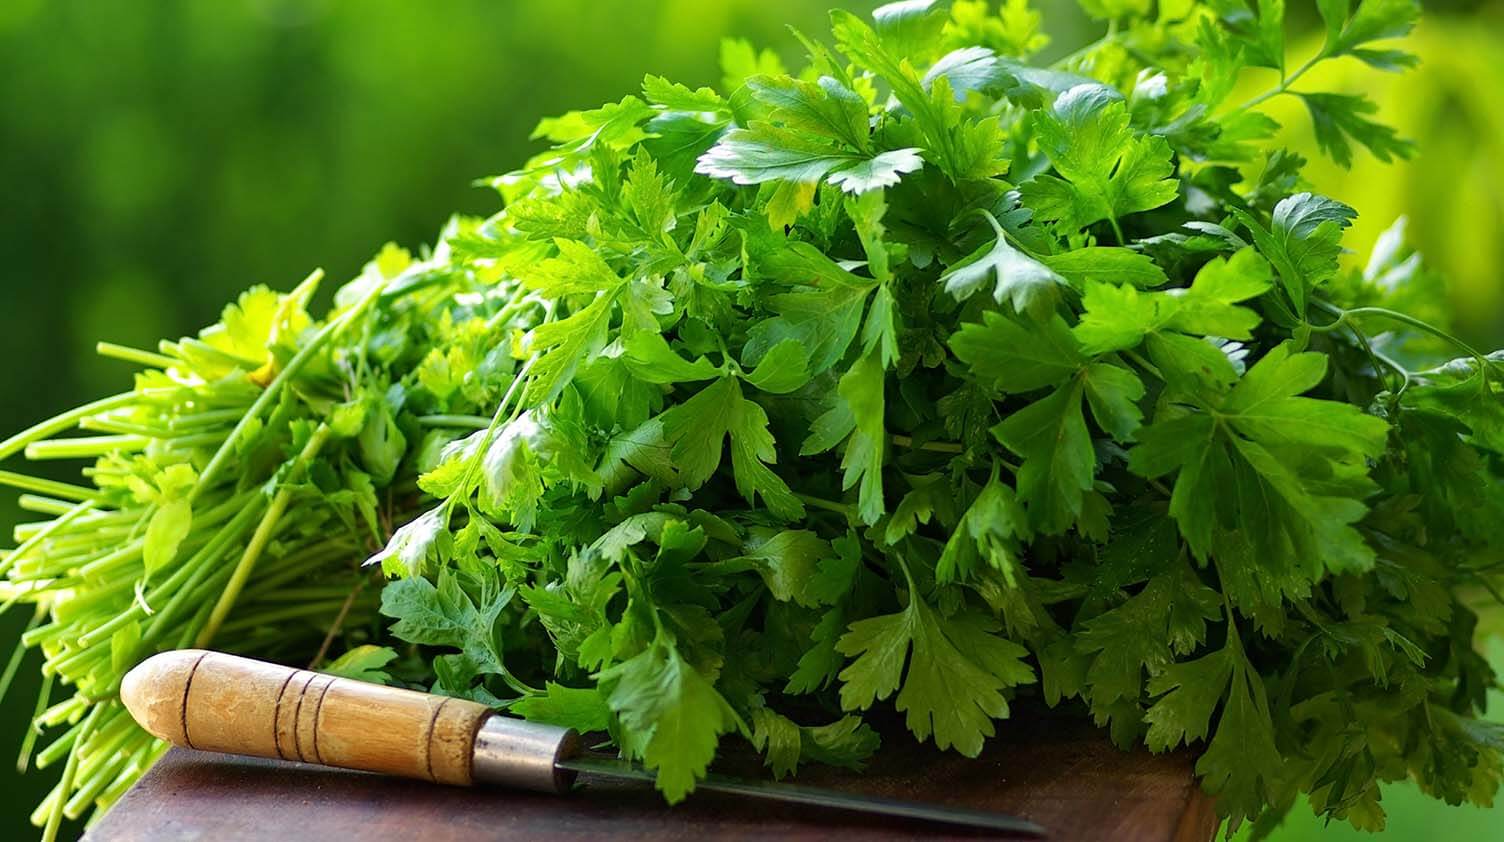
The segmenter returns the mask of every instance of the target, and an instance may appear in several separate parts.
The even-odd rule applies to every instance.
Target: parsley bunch
[[[1499,784],[1504,731],[1476,718],[1495,679],[1472,638],[1504,540],[1504,363],[1447,333],[1431,276],[1394,228],[1361,270],[1343,266],[1341,237],[1356,211],[1301,189],[1302,156],[1270,145],[1278,126],[1256,106],[1276,95],[1302,98],[1327,156],[1410,154],[1364,98],[1298,87],[1310,67],[1342,57],[1397,71],[1414,59],[1381,43],[1411,31],[1414,0],[1319,0],[1326,40],[1309,62],[1287,68],[1282,2],[1082,0],[1108,34],[1048,68],[1028,61],[1046,42],[1027,3],[911,0],[879,8],[871,23],[837,11],[828,42],[799,35],[810,63],[791,75],[773,53],[728,41],[721,92],[648,76],[639,95],[540,124],[551,149],[492,183],[506,207],[490,219],[456,218],[420,260],[389,246],[316,323],[305,313],[308,292],[247,294],[214,329],[151,352],[106,348],[149,367],[134,392],[64,414],[0,446],[0,455],[98,456],[88,489],[6,474],[51,521],[28,526],[6,561],[12,598],[44,608],[28,638],[77,695],[38,716],[42,726],[76,722],[44,755],[69,759],[50,816],[107,802],[157,750],[126,722],[112,696],[122,671],[154,649],[193,642],[291,657],[354,645],[333,669],[483,701],[521,716],[606,733],[622,752],[654,769],[667,800],[684,798],[726,741],[745,738],[779,776],[812,762],[859,767],[880,745],[869,712],[895,708],[915,738],[974,757],[1024,697],[1090,714],[1121,746],[1195,747],[1198,775],[1230,822],[1281,816],[1302,793],[1319,813],[1381,828],[1380,783],[1409,778],[1440,799],[1488,803]],[[385,630],[345,562],[367,554],[392,579],[379,594]],[[110,436],[47,440],[76,423]],[[1234,94],[1270,76],[1275,85],[1246,102]],[[142,747],[123,765],[115,742]]]

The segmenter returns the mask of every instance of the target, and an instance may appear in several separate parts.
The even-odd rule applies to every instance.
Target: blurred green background
[[[258,282],[286,289],[318,266],[336,282],[351,277],[386,240],[414,246],[430,241],[450,212],[489,213],[498,202],[470,179],[507,170],[538,148],[527,136],[540,117],[621,97],[649,71],[692,84],[715,83],[720,37],[741,36],[796,57],[785,24],[817,32],[829,0],[427,0],[214,0],[0,0],[0,342],[0,437],[67,407],[129,386],[129,368],[91,353],[98,338],[143,347],[211,322],[234,292]],[[1312,180],[1365,212],[1349,243],[1361,253],[1402,212],[1432,265],[1447,273],[1449,301],[1463,336],[1494,348],[1504,339],[1504,123],[1504,3],[1437,2],[1413,45],[1427,62],[1419,72],[1398,79],[1342,69],[1320,82],[1376,93],[1387,117],[1422,144],[1417,160],[1392,168],[1361,159],[1350,173],[1317,167]],[[32,838],[25,816],[51,783],[48,773],[15,778],[8,763],[36,693],[35,664],[28,662],[0,708],[0,838]],[[1394,839],[1504,835],[1504,813],[1447,809],[1397,787],[1388,798]],[[1070,0],[1042,0],[1057,56],[1094,34]],[[12,494],[0,492],[0,535],[18,519]],[[1309,839],[1320,827],[1306,818],[1281,831],[1281,839]],[[0,616],[0,641],[12,641],[26,617]],[[1290,142],[1309,148],[1304,119],[1296,117]],[[868,11],[875,1],[833,4]]]

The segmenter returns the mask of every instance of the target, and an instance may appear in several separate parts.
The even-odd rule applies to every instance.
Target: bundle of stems
[[[0,556],[0,608],[29,604],[35,612],[0,678],[3,694],[31,648],[42,651],[44,683],[17,762],[22,769],[64,764],[60,781],[31,817],[52,840],[63,822],[112,803],[166,748],[137,726],[117,698],[123,674],[143,657],[162,649],[209,645],[259,657],[323,661],[335,643],[372,626],[380,588],[366,586],[359,564],[384,538],[411,494],[358,467],[374,446],[365,418],[381,433],[388,418],[358,393],[372,368],[340,342],[368,331],[382,297],[379,283],[317,325],[305,311],[320,277],[317,273],[287,296],[254,289],[226,310],[224,323],[151,352],[101,342],[100,353],[142,366],[133,390],[90,403],[48,419],[0,443],[0,461],[22,453],[29,461],[86,460],[82,485],[0,470],[0,483],[21,490],[21,508],[45,517],[15,528],[16,547]]]

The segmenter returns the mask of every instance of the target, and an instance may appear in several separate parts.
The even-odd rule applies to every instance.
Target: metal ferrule
[[[556,767],[557,762],[574,755],[579,751],[579,735],[575,730],[502,716],[492,715],[485,720],[477,733],[473,749],[472,777],[476,782],[556,794],[569,791],[578,773]]]

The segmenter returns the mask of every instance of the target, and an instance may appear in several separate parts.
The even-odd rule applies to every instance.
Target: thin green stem
[[[835,501],[800,493],[794,495],[807,505],[815,508],[838,513],[851,517],[855,516],[856,512],[855,507]]]
[[[1114,215],[1109,215],[1107,219],[1116,238],[1117,245],[1122,246],[1127,244],[1127,241],[1119,222]]]
[[[420,416],[417,420],[420,425],[425,427],[446,428],[463,428],[479,430],[487,428],[492,420],[482,416],[464,415],[442,415],[434,415]]]
[[[46,496],[73,501],[91,501],[99,499],[99,492],[95,489],[30,476],[9,471],[0,470],[0,485],[8,486]]]
[[[262,553],[274,534],[283,514],[290,503],[293,489],[290,485],[284,485],[277,493],[245,549],[224,590],[209,616],[208,621],[197,637],[197,646],[204,649],[208,646],[234,604]],[[298,464],[304,466],[314,458],[329,436],[330,431],[327,425],[320,424],[297,457]]]
[[[1156,366],[1136,351],[1130,349],[1126,349],[1120,352],[1125,357],[1161,381],[1165,380],[1164,376]]]
[[[120,394],[89,403],[41,422],[28,429],[14,435],[0,443],[0,462],[19,452],[31,443],[45,439],[74,426],[83,418],[131,404],[142,396],[142,392],[131,392]]]
[[[0,563],[0,575],[5,574],[14,563],[27,555],[49,537],[91,509],[95,503],[86,500],[79,503],[62,515],[49,522],[9,554]],[[0,691],[2,697],[4,691]]]
[[[893,434],[890,438],[891,442],[896,446],[943,453],[959,454],[964,452],[964,447],[959,443],[939,441],[928,441],[917,444],[911,436]]]
[[[128,362],[136,363],[145,367],[165,369],[179,363],[176,359],[165,355],[108,342],[101,341],[96,344],[96,353],[102,356]]]
[[[46,440],[32,443],[25,448],[25,455],[28,460],[37,461],[67,459],[91,459],[117,452],[133,452],[145,449],[152,440],[138,435],[104,435],[96,436]]]
[[[1459,338],[1424,321],[1400,312],[1380,307],[1358,307],[1344,311],[1344,317],[1363,316],[1375,316],[1398,322],[1437,337],[1453,345],[1467,354],[1481,361],[1487,361],[1487,355]]]
[[[28,769],[34,748],[40,733],[37,722],[47,709],[55,679],[52,674],[44,674],[42,684],[39,690],[33,716],[28,722],[16,762],[16,769],[19,774],[24,774]]]
[[[41,836],[42,842],[55,842],[63,817],[69,791],[73,789],[83,747],[105,709],[105,705],[96,705],[84,721],[75,740],[56,790],[57,796],[51,807]]]
[[[1368,306],[1344,309],[1325,301],[1317,300],[1312,302],[1325,311],[1337,316],[1332,322],[1322,325],[1307,325],[1314,332],[1332,332],[1345,326],[1354,317],[1370,316],[1382,318],[1397,322],[1439,338],[1478,360],[1485,367],[1490,361],[1486,354],[1450,333],[1422,320],[1401,312],[1381,307]]]
[[[28,649],[18,640],[10,659],[5,668],[3,675],[0,675],[0,699],[4,699]],[[45,609],[39,605],[25,628],[29,630],[37,626],[45,616]]]
[[[1289,88],[1306,73],[1327,56],[1324,50],[1314,56],[1291,73],[1283,77],[1280,84],[1258,96],[1254,97],[1237,108],[1236,111],[1241,112],[1255,107],[1275,97],[1289,92]]]

